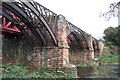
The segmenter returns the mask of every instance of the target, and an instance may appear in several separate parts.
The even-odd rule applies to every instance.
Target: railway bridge
[[[66,19],[63,15],[59,15],[38,3],[33,0],[11,0],[4,2],[3,0],[1,5],[0,3],[1,14],[0,12],[0,18],[2,21],[2,23],[0,23],[0,31],[1,31],[0,35],[2,35],[2,62],[5,63],[14,63],[18,62],[19,63],[23,62],[33,66],[47,65],[48,66],[56,66],[53,64],[57,64],[57,66],[62,66],[66,64],[71,63],[71,59],[70,55],[74,55],[73,58],[76,63],[80,61],[81,60],[86,61],[89,56],[90,59],[94,59],[94,55],[98,55],[101,56],[102,54],[103,44],[101,40],[98,40],[93,37],[89,34],[74,25],[70,22],[66,20]],[[83,56],[79,55],[83,54]],[[55,63],[56,61],[57,59],[57,63]]]

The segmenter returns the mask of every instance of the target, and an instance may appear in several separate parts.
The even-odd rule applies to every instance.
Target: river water
[[[110,64],[108,65],[101,65],[97,67],[77,67],[78,75],[80,78],[117,78],[117,80],[120,80],[120,67],[116,64]]]

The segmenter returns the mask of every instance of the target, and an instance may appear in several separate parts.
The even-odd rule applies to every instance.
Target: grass
[[[99,57],[100,62],[99,60],[100,65],[101,64],[118,64],[119,62],[118,63],[119,59],[120,56],[118,55],[106,55]]]
[[[102,64],[116,64],[117,63],[118,64],[119,63],[119,59],[120,55],[117,54],[119,53],[115,51],[110,49],[109,47],[105,47],[103,51],[103,55],[97,58],[99,58],[99,63]],[[116,48],[116,47],[115,46],[115,48]],[[112,51],[112,52],[111,53],[111,51]],[[112,53],[113,52],[115,53]]]

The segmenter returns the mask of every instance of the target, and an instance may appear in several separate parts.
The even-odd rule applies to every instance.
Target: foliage
[[[107,12],[102,14],[101,16],[105,17],[105,19],[110,20],[111,17],[117,17],[119,15],[118,8],[119,10],[120,0],[119,2],[115,2],[111,3],[109,7],[109,11],[107,11]]]
[[[3,78],[24,78],[25,76],[28,72],[28,69],[27,71],[26,67],[19,65],[20,66],[16,65],[7,64],[2,66]]]
[[[40,73],[42,72],[33,72],[29,74],[25,77],[28,78],[54,78],[54,76],[46,72]]]
[[[114,63],[118,63],[118,56],[107,55],[105,56],[100,57],[100,62],[99,63],[103,64],[107,64],[111,63],[109,64]]]
[[[104,30],[104,34],[105,34],[104,38],[106,42],[106,44],[107,46],[112,45],[118,46],[118,31],[120,28],[118,27],[112,28],[114,27],[108,27],[108,28]]]
[[[117,27],[119,28],[118,31],[118,54],[120,54],[120,25]]]
[[[120,31],[120,27],[114,27],[116,28],[110,27],[104,30],[105,37],[104,35],[105,42],[105,46],[109,48],[108,49],[109,53],[114,54],[118,54],[118,50],[120,46],[119,43],[120,45],[119,38],[120,34],[119,36],[120,32],[118,31]]]
[[[59,79],[57,78],[61,79],[65,79],[76,78],[74,76],[68,73],[63,72],[65,71],[58,70],[54,70],[51,72],[50,72],[46,70],[42,71],[42,73],[39,69],[41,69],[37,67],[38,69],[35,70],[39,70],[37,71],[33,71],[31,72],[26,66],[20,65],[6,64],[2,65],[2,69],[1,67],[2,73],[2,78],[41,78],[45,79],[43,78],[53,79],[51,78],[57,79],[55,78]]]
[[[119,59],[119,55],[114,55],[116,54],[112,55],[110,52],[112,51],[109,51],[109,47],[105,47],[103,51],[103,55],[99,57],[99,63],[102,64],[111,64],[118,63]]]
[[[109,54],[117,53],[120,54],[120,25],[117,26],[119,27],[112,28],[114,27],[110,27],[104,30],[105,37],[104,35],[105,43],[105,47],[106,45],[109,49],[108,52],[109,50]],[[112,17],[118,17],[120,14],[119,10],[120,6],[120,1],[116,2],[114,2],[110,4],[109,9],[109,11],[105,13],[102,14],[103,17],[106,17],[104,18],[108,20]],[[112,58],[115,56],[114,54]],[[109,56],[105,56],[103,57],[107,57]]]

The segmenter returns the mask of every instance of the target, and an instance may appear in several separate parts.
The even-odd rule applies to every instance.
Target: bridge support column
[[[61,59],[62,65],[69,63],[69,47],[67,41],[67,35],[66,28],[67,30],[66,25],[66,20],[64,16],[60,15],[59,14],[57,21],[57,33],[56,37],[57,35],[58,45],[58,52],[62,58],[61,57],[62,61]]]
[[[84,51],[84,62],[86,62],[88,57],[88,55],[87,51]]]
[[[94,59],[94,50],[90,50],[90,58],[93,59]]]
[[[104,42],[103,44],[102,40],[99,40],[98,44],[99,50],[99,56],[102,56],[103,49],[104,47]]]
[[[90,58],[93,59],[94,59],[94,51],[93,44],[93,40],[91,35],[89,35],[88,40],[88,45],[90,53]]]

